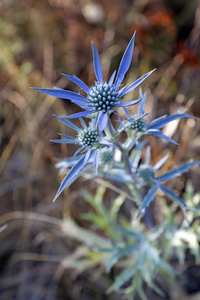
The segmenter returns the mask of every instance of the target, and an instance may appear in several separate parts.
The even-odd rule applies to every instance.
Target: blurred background
[[[94,42],[101,56],[105,81],[118,66],[126,46],[136,30],[135,49],[130,70],[124,82],[130,83],[153,68],[158,68],[142,85],[143,90],[147,92],[147,103],[146,112],[150,112],[149,119],[166,114],[181,112],[186,108],[190,114],[200,117],[200,6],[198,0],[117,0],[113,1],[105,0],[98,1],[74,0],[0,0],[0,176],[0,299],[29,299],[33,300],[46,299],[109,299],[124,299],[118,294],[105,295],[105,291],[112,281],[112,275],[104,274],[97,269],[79,274],[67,268],[60,274],[58,270],[64,258],[76,254],[77,242],[70,238],[63,227],[63,220],[71,218],[83,227],[89,226],[81,219],[81,214],[88,211],[88,206],[81,197],[76,183],[63,193],[56,202],[52,203],[61,179],[55,166],[56,158],[63,158],[74,154],[74,147],[54,144],[48,140],[58,138],[57,132],[65,133],[67,129],[51,115],[63,115],[78,112],[79,108],[68,101],[44,95],[30,89],[31,86],[51,88],[57,86],[78,92],[78,88],[64,78],[61,73],[79,76],[89,86],[93,85],[94,75],[92,60],[91,41]],[[152,150],[152,164],[156,163],[166,152],[171,155],[167,168],[183,163],[192,158],[200,161],[200,122],[189,119],[176,122],[166,127],[164,133],[170,136],[179,143],[178,147],[154,138],[150,139]],[[184,283],[179,284],[181,298],[177,297],[172,299],[200,299],[197,288],[192,289],[187,283],[195,281],[195,286],[200,286],[200,269],[198,265],[195,272],[186,273]],[[183,192],[187,180],[192,179],[195,192],[200,190],[200,171],[196,168],[170,184],[172,189],[179,193]],[[91,182],[85,182],[84,187],[91,191]],[[132,95],[138,97],[138,88]],[[186,262],[183,271],[189,268]],[[156,296],[149,299],[162,299]]]

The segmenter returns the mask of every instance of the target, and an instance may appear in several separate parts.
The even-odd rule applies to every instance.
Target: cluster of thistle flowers
[[[148,72],[131,84],[121,87],[124,77],[130,66],[134,47],[135,34],[134,34],[123,56],[117,73],[115,70],[108,82],[103,81],[102,71],[100,59],[98,52],[93,43],[93,53],[94,69],[97,80],[93,86],[89,87],[81,80],[75,76],[63,75],[81,88],[86,96],[74,92],[58,88],[50,89],[33,88],[36,90],[43,93],[69,100],[79,106],[84,111],[63,117],[55,116],[62,122],[76,132],[76,136],[73,137],[61,134],[62,139],[52,141],[58,143],[76,144],[81,147],[75,152],[74,156],[60,161],[57,165],[61,170],[71,168],[63,180],[58,190],[54,200],[82,174],[89,171],[93,174],[95,169],[96,176],[104,176],[109,179],[133,184],[140,187],[146,185],[150,186],[148,192],[141,204],[138,214],[138,217],[151,202],[154,198],[157,190],[159,188],[172,199],[176,201],[185,208],[188,208],[183,199],[179,197],[160,182],[169,180],[181,174],[191,168],[199,164],[199,162],[190,162],[172,170],[156,178],[155,174],[166,160],[166,156],[153,167],[150,166],[150,150],[148,147],[146,162],[141,165],[136,157],[131,157],[131,150],[135,147],[140,148],[142,144],[140,141],[143,136],[152,135],[159,137],[176,144],[176,142],[162,133],[161,129],[171,121],[183,118],[195,118],[185,112],[181,114],[175,114],[171,116],[165,115],[147,123],[146,119],[145,108],[146,96],[140,88],[139,99],[126,102],[122,102],[123,96],[130,92],[142,83],[154,70]],[[117,120],[118,127],[115,130],[110,118],[111,114],[117,112],[115,111],[120,108],[124,109],[126,120]],[[138,113],[134,115],[130,115],[126,107],[134,104],[138,104]],[[118,137],[124,130],[127,134],[127,139],[124,144],[121,144]],[[68,119],[78,118],[83,128],[80,128]],[[121,161],[115,159],[117,153],[121,153]],[[87,125],[83,117],[89,119]]]

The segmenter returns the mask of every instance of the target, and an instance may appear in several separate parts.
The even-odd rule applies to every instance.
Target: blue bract
[[[162,133],[161,130],[164,126],[173,121],[176,120],[184,118],[189,118],[198,119],[197,117],[187,114],[187,110],[183,113],[178,113],[170,116],[166,115],[164,115],[153,120],[149,123],[147,123],[144,112],[145,108],[146,100],[146,93],[143,94],[142,89],[140,89],[139,94],[139,96],[141,100],[139,103],[138,113],[134,115],[129,115],[128,111],[126,111],[126,116],[127,114],[128,119],[126,122],[132,120],[136,120],[131,125],[126,128],[126,129],[129,134],[133,144],[137,144],[140,138],[147,135],[150,135],[162,138],[172,143],[177,144],[174,140]],[[125,124],[125,121],[123,121],[124,123]]]
[[[89,88],[84,82],[75,76],[73,76],[62,74],[76,84],[86,93],[86,96],[83,96],[77,93],[62,89],[58,88],[53,89],[49,89],[33,88],[36,90],[43,93],[65,99],[69,100],[81,107],[84,111],[65,117],[69,119],[87,116],[91,114],[95,114],[96,122],[99,126],[100,131],[104,130],[107,124],[109,115],[118,108],[133,105],[139,102],[142,99],[133,100],[125,103],[121,102],[121,98],[135,88],[147,78],[154,70],[147,73],[130,85],[120,89],[120,87],[125,75],[128,70],[131,63],[132,55],[134,47],[135,33],[129,43],[121,61],[117,74],[115,70],[108,82],[103,81],[102,71],[100,59],[98,52],[94,44],[93,45],[93,53],[94,69],[97,80],[93,86]]]
[[[142,185],[146,185],[151,186],[143,201],[141,205],[137,214],[137,218],[141,215],[154,199],[156,193],[159,188],[172,200],[178,203],[181,207],[189,210],[194,208],[189,207],[182,198],[178,196],[171,190],[162,184],[161,182],[170,180],[186,172],[192,168],[196,166],[200,165],[200,161],[193,162],[189,162],[170,170],[161,176],[155,177],[155,173],[159,170],[166,161],[168,159],[168,155],[164,156],[162,159],[157,162],[155,166],[152,167],[150,164],[151,151],[149,146],[147,149],[146,159],[145,164],[140,165],[137,170],[138,176],[143,180],[138,183]]]

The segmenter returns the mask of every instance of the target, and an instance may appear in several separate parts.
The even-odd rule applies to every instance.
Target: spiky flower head
[[[135,131],[141,132],[145,130],[146,128],[146,119],[143,117],[141,117],[141,118],[137,120],[133,123],[130,126],[131,129]],[[132,117],[138,118],[139,116],[139,114],[137,114]]]
[[[90,148],[98,141],[97,137],[98,135],[96,130],[92,130],[91,128],[86,128],[78,132],[77,137],[80,142],[83,146],[86,146]]]
[[[140,177],[142,177],[144,181],[149,181],[154,178],[154,169],[150,166],[146,164],[144,164],[140,166],[139,169],[139,173]]]
[[[113,152],[109,149],[107,147],[105,148],[101,151],[100,158],[100,162],[102,165],[106,165],[110,163],[112,160],[113,162]]]
[[[65,90],[59,88],[51,89],[43,89],[33,88],[36,90],[43,93],[54,96],[69,100],[81,107],[84,111],[71,115],[66,118],[70,119],[73,118],[77,118],[94,114],[99,127],[99,131],[103,131],[107,124],[109,114],[116,110],[117,108],[137,104],[141,99],[139,99],[126,102],[121,101],[122,97],[134,89],[148,77],[154,70],[151,71],[144,75],[128,86],[121,88],[122,81],[129,68],[131,63],[133,50],[134,49],[135,33],[128,45],[126,50],[123,56],[119,67],[118,72],[114,71],[109,81],[107,82],[103,80],[102,70],[101,65],[99,54],[94,44],[93,45],[93,53],[94,69],[97,80],[93,86],[89,87],[80,79],[75,76],[73,76],[62,74],[76,84],[86,93],[86,96],[83,96],[77,93]]]
[[[114,85],[110,85],[106,82],[102,83],[96,82],[94,86],[91,87],[88,93],[87,97],[90,102],[90,105],[97,111],[101,111],[104,113],[105,113],[110,110],[117,105],[117,101],[118,102],[120,98],[118,94],[118,92],[115,86]]]

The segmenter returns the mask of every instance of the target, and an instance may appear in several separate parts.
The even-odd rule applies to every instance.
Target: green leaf
[[[113,291],[118,291],[121,286],[125,283],[131,278],[135,275],[138,270],[138,265],[136,264],[127,269],[118,276],[117,277],[114,282],[109,288],[107,291],[109,293]]]
[[[160,259],[159,263],[158,268],[164,272],[165,273],[172,277],[176,276],[177,274],[176,272],[169,263],[164,260],[160,258]]]
[[[125,196],[121,195],[119,195],[119,196],[115,198],[112,204],[109,214],[111,218],[111,219],[116,220],[117,214],[120,208],[124,202],[125,198]]]
[[[131,255],[141,247],[141,244],[132,244],[134,245],[129,245],[126,247],[120,249],[119,247],[119,249],[115,249],[115,253],[111,258],[108,263],[107,268],[106,266],[106,271],[109,272],[114,265],[115,264],[119,261],[119,259],[125,256],[130,255]]]
[[[116,227],[112,228],[112,230],[118,232],[122,234],[126,237],[128,237],[136,240],[141,241],[143,237],[143,233],[141,231],[139,232],[138,230],[138,233],[135,229],[135,231],[124,229],[126,228],[120,227]]]
[[[100,216],[97,215],[93,213],[84,213],[86,214],[82,214],[82,218],[85,220],[92,222],[92,225],[96,228],[106,229],[108,228],[108,224],[106,220],[105,220]]]
[[[62,230],[65,235],[79,241],[84,243],[85,244],[91,246],[96,247],[99,249],[106,248],[108,249],[112,247],[111,241],[109,239],[105,238],[102,237],[95,233],[90,230],[85,229],[80,227],[72,222],[72,221],[68,219],[63,221]]]

